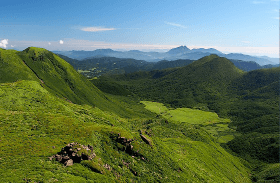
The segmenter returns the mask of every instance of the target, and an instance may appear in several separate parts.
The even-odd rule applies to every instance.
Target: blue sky
[[[200,47],[207,48],[212,47],[226,53],[233,52],[243,53],[253,55],[265,55],[273,57],[278,57],[279,53],[279,0],[222,0],[200,1],[176,0],[140,0],[129,1],[127,0],[89,0],[85,1],[81,0],[77,1],[62,0],[58,1],[44,1],[40,0],[34,1],[22,1],[10,0],[1,2],[0,19],[0,46],[9,49],[24,49],[30,46],[42,47],[51,50],[93,50],[101,48],[110,48],[116,50],[130,50],[135,49],[148,51],[149,50],[160,50],[164,51],[181,45],[185,45],[191,48],[196,48]]]

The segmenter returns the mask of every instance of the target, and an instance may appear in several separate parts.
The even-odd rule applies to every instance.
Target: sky
[[[45,48],[51,51],[58,50],[91,50],[109,48],[116,50],[165,51],[183,45],[191,48],[215,48],[225,53],[240,53],[259,56],[279,57],[279,0],[213,0],[207,1],[191,0],[121,0],[81,0],[77,1],[63,0],[56,1],[28,0],[2,0],[0,14],[0,47],[7,49],[13,49],[22,50],[28,47],[33,46]]]

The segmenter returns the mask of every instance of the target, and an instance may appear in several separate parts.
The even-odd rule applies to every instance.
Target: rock
[[[111,170],[111,166],[107,164],[105,164],[104,167],[105,168],[108,170]]]
[[[149,145],[152,146],[151,140],[146,137],[145,136],[141,134],[142,135],[140,135],[143,141]]]
[[[70,159],[68,160],[63,164],[66,166],[72,166],[73,165],[73,161],[74,160]]]
[[[83,160],[92,160],[96,155],[93,151],[93,147],[89,145],[87,146],[79,144],[77,142],[73,142],[66,145],[66,146],[61,149],[61,151],[54,155],[50,157],[49,156],[49,160],[53,160],[54,159],[62,163],[66,166],[72,166],[74,162],[75,163],[79,163]],[[83,152],[81,153],[78,152],[82,150],[83,148]]]

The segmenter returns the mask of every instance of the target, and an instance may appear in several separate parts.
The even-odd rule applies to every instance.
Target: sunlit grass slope
[[[35,80],[39,81],[35,74],[28,68],[17,54],[19,52],[15,50],[7,50],[0,48],[0,81],[1,83],[6,82],[15,82],[15,81],[24,79],[27,80]]]
[[[120,115],[127,117],[132,117],[133,115],[140,116],[144,113],[138,112],[124,107],[117,101],[107,96],[97,88],[89,81],[75,70],[70,64],[51,52],[42,48],[29,47],[23,51],[8,50],[0,49],[0,82],[15,82],[19,80],[34,80],[40,82],[41,85],[50,92],[61,98],[77,104],[86,104],[97,107],[103,110],[114,112],[116,112]]]
[[[169,121],[170,120],[176,123],[181,124],[185,124],[185,123],[194,125],[199,126],[205,130],[210,134],[220,143],[225,143],[233,139],[235,135],[239,135],[238,134],[235,129],[229,128],[230,119],[219,118],[217,114],[213,112],[203,111],[195,109],[185,108],[178,108],[176,109],[168,108],[161,103],[155,102],[145,101],[141,101],[145,106],[145,108],[160,115]]]
[[[242,163],[240,159],[230,154],[217,144],[209,134],[202,129],[190,124],[166,123],[165,119],[148,117],[122,118],[111,112],[106,112],[89,105],[78,105],[57,97],[43,87],[39,81],[19,81],[12,83],[0,83],[0,150],[0,182],[216,182],[250,182],[249,171]],[[67,168],[55,161],[51,161],[47,158],[62,150],[60,149],[70,142],[75,142],[92,145],[96,156],[92,161],[83,161]],[[131,151],[123,144],[118,141],[118,135],[132,140],[133,150]],[[133,109],[136,105],[127,104],[124,105]],[[149,141],[150,145],[144,141],[143,137]],[[141,109],[144,114],[145,109]]]

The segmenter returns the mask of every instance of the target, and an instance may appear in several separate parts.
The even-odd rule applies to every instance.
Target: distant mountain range
[[[107,57],[126,58],[130,58],[139,60],[143,60],[147,61],[152,62],[163,60],[169,60],[169,61],[181,59],[197,60],[203,57],[213,54],[230,59],[248,61],[253,61],[261,65],[276,64],[280,63],[278,58],[272,58],[264,56],[260,57],[253,56],[236,53],[225,54],[213,48],[206,49],[202,48],[194,49],[190,49],[185,46],[179,46],[181,47],[174,48],[166,52],[143,52],[138,50],[122,51],[117,51],[110,49],[99,49],[92,51],[78,51],[74,50],[70,51],[53,51],[55,53],[67,56],[74,59],[82,60],[86,58],[97,57]]]

